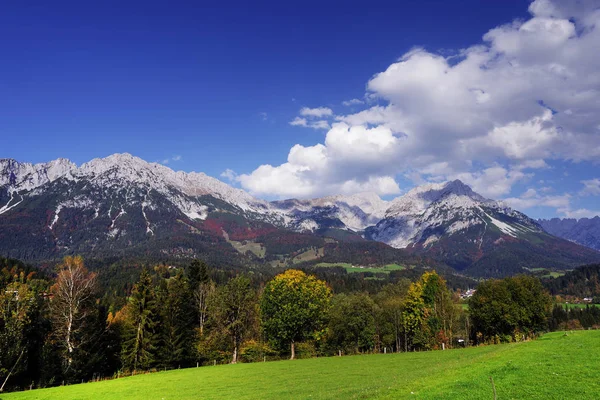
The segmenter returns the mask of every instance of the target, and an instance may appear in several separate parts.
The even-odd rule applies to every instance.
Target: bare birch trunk
[[[295,343],[293,340],[291,343],[291,355],[290,360],[294,360],[295,358]]]

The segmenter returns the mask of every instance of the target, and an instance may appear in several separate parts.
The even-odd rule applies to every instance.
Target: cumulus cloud
[[[514,185],[532,177],[536,169],[548,168],[548,160],[596,161],[600,154],[600,51],[600,2],[582,0],[577,2],[536,0],[529,7],[531,18],[492,28],[482,36],[482,41],[449,57],[418,48],[412,49],[383,71],[375,74],[368,82],[366,98],[377,100],[377,104],[355,113],[336,116],[324,142],[306,147],[297,145],[289,151],[288,162],[278,166],[264,165],[243,176],[242,186],[256,193],[278,196],[298,195],[304,197],[337,192],[346,182],[369,183],[386,181],[386,185],[375,185],[380,193],[396,191],[395,176],[402,175],[425,180],[461,179],[488,197],[510,196]],[[332,109],[320,107],[315,109],[303,108],[292,124],[307,127],[314,118],[334,117]],[[526,198],[516,197],[522,206],[536,201],[548,204],[564,203],[564,199],[530,195]]]
[[[398,145],[398,139],[388,128],[382,127],[368,128],[364,126],[350,126],[345,123],[335,123],[326,135],[325,143],[312,146],[295,145],[290,151],[286,163],[278,166],[262,165],[250,174],[240,175],[238,179],[243,187],[258,195],[274,195],[280,197],[307,197],[337,193],[355,193],[361,191],[373,191],[382,195],[399,193],[400,189],[392,175],[395,170],[393,165]],[[387,160],[386,164],[381,163],[382,159]]]
[[[333,115],[333,111],[329,108],[325,107],[321,107],[313,108],[303,107],[300,111],[300,115],[307,117],[311,117],[320,118],[324,117],[331,116]]]

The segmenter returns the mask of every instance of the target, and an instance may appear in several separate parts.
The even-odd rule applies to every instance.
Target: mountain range
[[[543,219],[537,221],[545,230],[551,234],[574,242],[600,251],[600,217],[596,216],[592,218],[583,218],[577,219],[569,218],[559,219],[561,218]]]
[[[371,265],[393,262],[406,264],[439,263],[471,276],[498,276],[521,272],[526,268],[564,269],[590,262],[600,261],[599,252],[553,235],[545,221],[536,221],[498,201],[486,199],[459,180],[420,186],[391,201],[385,201],[373,193],[333,196],[309,200],[292,199],[268,202],[202,173],[177,172],[161,164],[147,162],[129,154],[115,154],[105,158],[94,159],[79,166],[63,158],[40,164],[23,163],[10,159],[0,159],[0,255],[33,261],[54,260],[68,254],[82,254],[92,258],[141,258],[164,260],[200,257],[219,263],[252,267],[261,265],[278,266],[344,262]]]

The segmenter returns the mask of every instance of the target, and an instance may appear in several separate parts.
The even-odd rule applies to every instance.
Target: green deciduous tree
[[[411,283],[408,279],[403,279],[396,283],[384,286],[373,298],[379,307],[377,311],[376,320],[378,335],[382,347],[394,348],[397,352],[405,348],[407,337],[404,320],[404,313],[407,293]]]
[[[214,296],[211,297],[210,305],[211,315],[211,325],[217,329],[229,338],[232,354],[231,363],[235,364],[238,360],[239,350],[247,332],[252,328],[252,321],[255,316],[256,295],[254,291],[251,287],[249,278],[245,276],[239,276],[232,279],[224,286],[218,288]]]
[[[419,280],[410,286],[407,294],[403,319],[408,334],[411,347],[416,348],[433,349],[451,345],[454,326],[458,320],[460,311],[457,305],[453,302],[451,294],[446,285],[446,281],[435,272],[425,272]]]
[[[333,297],[331,307],[329,311],[328,334],[328,340],[331,347],[343,350],[347,353],[352,352],[358,353],[372,349],[375,344],[376,327],[375,322],[375,310],[377,306],[371,298],[365,293],[359,293],[355,294],[340,294]]]
[[[323,327],[329,306],[332,293],[327,285],[313,276],[297,270],[288,270],[269,281],[265,287],[260,304],[262,326],[268,338],[279,345],[290,345],[291,359],[295,359],[295,343],[313,336],[315,332]]]
[[[500,280],[488,280],[479,285],[475,294],[469,299],[469,310],[471,317],[474,331],[488,341],[497,336],[503,341],[518,339],[522,335],[530,336],[547,329],[547,320],[552,302],[551,296],[547,294],[538,278],[522,275],[524,276],[511,277]]]

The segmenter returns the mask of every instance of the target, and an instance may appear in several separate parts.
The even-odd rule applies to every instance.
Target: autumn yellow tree
[[[412,348],[418,348],[431,349],[450,346],[455,324],[459,316],[460,312],[457,305],[453,303],[452,296],[446,285],[446,281],[434,271],[424,273],[418,281],[410,285],[406,298],[405,308],[403,315],[405,330],[409,333]]]
[[[0,392],[2,392],[6,383],[11,375],[20,371],[16,368],[23,366],[24,362],[20,362],[27,348],[27,331],[30,327],[35,312],[38,305],[36,299],[34,290],[26,283],[17,281],[10,284],[0,291],[0,376],[3,380],[0,384]]]

